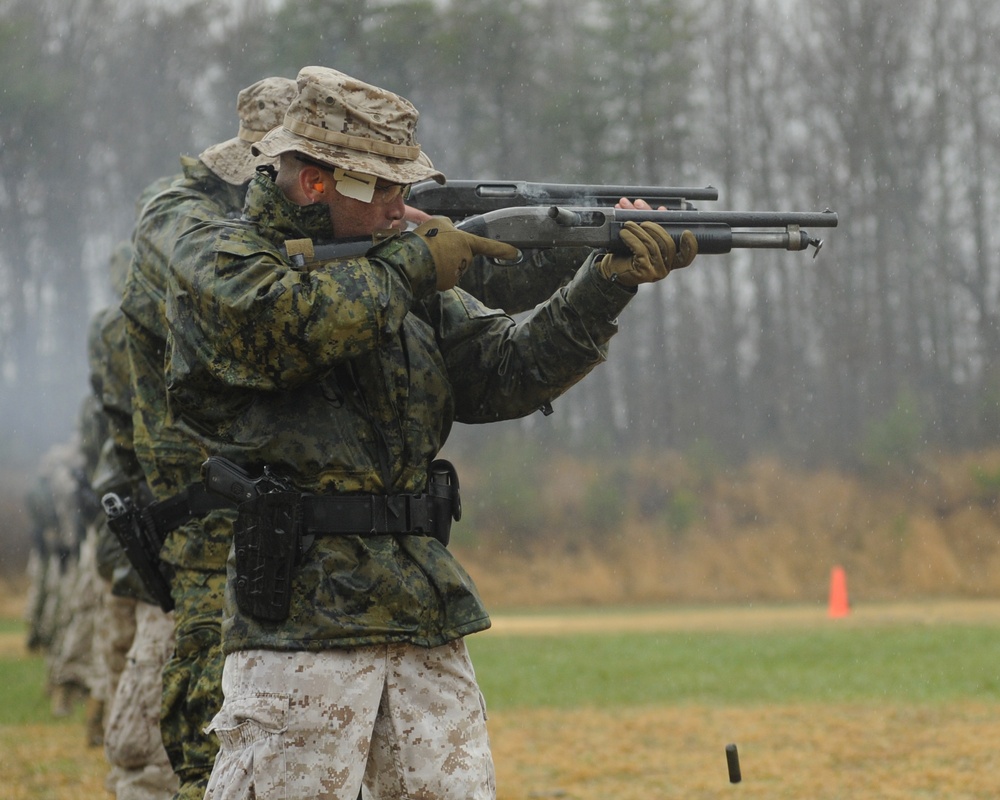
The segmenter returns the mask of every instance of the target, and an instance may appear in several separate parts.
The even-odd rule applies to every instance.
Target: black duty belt
[[[222,456],[210,456],[202,466],[203,485],[237,505],[239,514],[236,524],[248,530],[252,527],[273,527],[275,532],[286,533],[290,524],[300,536],[409,534],[435,537],[445,546],[449,542],[451,521],[461,519],[461,504],[457,474],[453,464],[441,459],[430,462],[427,492],[411,494],[305,494],[297,492],[288,482],[265,467],[260,477],[253,477],[243,468]]]
[[[192,483],[178,493],[164,500],[151,503],[140,510],[141,514],[149,520],[157,533],[162,537],[189,521],[203,517],[211,511],[228,508],[235,508],[235,504],[231,501],[207,490],[202,483]]]
[[[403,534],[434,535],[435,510],[433,497],[427,494],[405,494],[401,495],[305,495],[301,497],[302,530],[303,534],[324,535],[340,535],[349,534],[360,535]]]

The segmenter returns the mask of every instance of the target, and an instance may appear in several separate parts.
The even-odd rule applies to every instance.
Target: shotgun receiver
[[[455,220],[512,207],[566,205],[585,207],[612,207],[622,198],[643,198],[654,208],[662,207],[678,210],[694,210],[691,201],[714,201],[718,199],[718,190],[713,187],[679,187],[545,183],[518,181],[449,180],[443,186],[432,179],[412,185],[407,204],[434,216],[447,216]]]

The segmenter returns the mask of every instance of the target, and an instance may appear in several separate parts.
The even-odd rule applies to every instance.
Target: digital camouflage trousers
[[[175,606],[175,651],[164,667],[160,727],[164,746],[180,785],[175,800],[199,800],[203,798],[219,747],[217,737],[204,731],[223,704],[222,673],[224,661],[221,643],[221,627],[225,573],[175,567],[172,589]]]

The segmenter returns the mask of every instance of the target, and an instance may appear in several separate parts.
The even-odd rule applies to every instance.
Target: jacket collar
[[[262,229],[278,234],[281,239],[310,238],[316,241],[328,241],[334,238],[327,205],[317,203],[301,207],[289,200],[268,175],[259,173],[251,181],[247,191],[243,214],[244,218]]]

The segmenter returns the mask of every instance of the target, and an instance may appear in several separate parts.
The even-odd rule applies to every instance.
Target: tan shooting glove
[[[459,231],[447,217],[433,217],[412,231],[425,242],[435,266],[437,278],[437,290],[443,291],[453,288],[476,256],[480,255],[505,260],[516,260],[519,256],[519,250],[511,245]]]
[[[607,254],[597,264],[599,271],[607,278],[631,289],[642,283],[651,283],[662,279],[672,270],[687,267],[694,259],[698,251],[697,241],[693,233],[686,230],[681,234],[679,248],[673,239],[661,226],[649,221],[638,223],[629,220],[623,227],[619,236],[631,252],[625,255]]]

